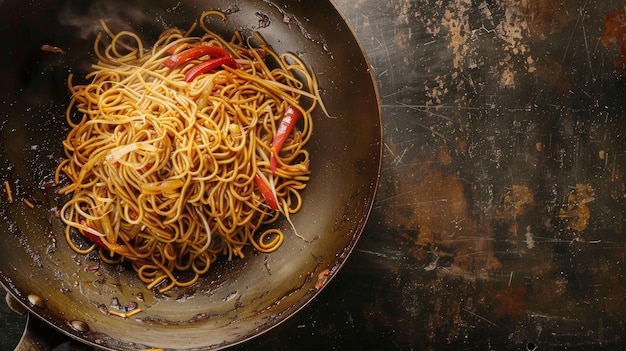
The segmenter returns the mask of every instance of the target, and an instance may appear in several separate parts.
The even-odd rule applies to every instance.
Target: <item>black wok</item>
[[[378,180],[381,155],[381,121],[377,93],[367,62],[350,29],[329,1],[167,1],[107,0],[93,1],[64,0],[32,2],[18,1],[0,1],[0,24],[4,50],[0,65],[0,131],[2,147],[0,151],[0,180],[9,186],[1,193],[0,283],[34,315],[57,329],[90,345],[105,349],[138,350],[152,348],[175,349],[216,349],[242,342],[268,330],[295,313],[311,300],[338,271],[352,250],[368,217]],[[209,26],[226,37],[238,29],[249,35],[257,29],[278,52],[290,51],[299,54],[317,73],[325,101],[334,119],[316,113],[314,135],[310,145],[312,178],[304,194],[305,202],[302,210],[292,218],[299,233],[308,238],[308,243],[291,234],[277,252],[265,255],[248,250],[245,260],[221,261],[195,285],[160,295],[147,290],[131,270],[121,271],[103,264],[96,270],[88,269],[98,263],[93,257],[77,255],[65,243],[62,225],[56,212],[64,202],[51,183],[53,172],[63,154],[61,142],[67,130],[64,113],[69,96],[65,83],[69,72],[81,77],[93,62],[92,45],[102,17],[114,31],[130,29],[139,33],[149,43],[167,26],[186,28],[206,9],[219,9],[231,12],[227,21],[215,20]],[[126,319],[103,313],[97,306],[108,305],[114,297],[122,304],[137,303],[143,312]],[[61,48],[65,54],[41,50],[42,44]],[[289,224],[280,221],[279,226],[288,231]],[[8,189],[12,192],[13,202],[9,202]]]

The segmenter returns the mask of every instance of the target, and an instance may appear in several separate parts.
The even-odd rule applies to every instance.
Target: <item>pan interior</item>
[[[209,3],[198,1],[130,1],[104,0],[88,2],[69,1],[31,3],[12,1],[0,2],[1,28],[6,33],[11,32],[0,70],[2,100],[0,104],[1,178],[5,184],[0,211],[4,219],[0,227],[0,282],[36,315],[57,328],[87,343],[104,349],[135,350],[150,348],[182,349],[219,348],[241,342],[269,329],[297,311],[319,292],[321,278],[325,282],[336,274],[354,246],[367,219],[378,180],[381,152],[381,124],[377,93],[365,58],[350,29],[330,2],[215,1]],[[63,155],[61,143],[68,129],[64,116],[69,97],[66,86],[67,75],[83,76],[94,61],[91,47],[102,17],[114,31],[127,29],[139,32],[148,44],[166,27],[188,28],[204,10],[217,9],[229,12],[228,20],[210,22],[211,28],[227,37],[237,30],[250,34],[258,30],[277,52],[291,51],[298,54],[317,73],[325,102],[334,118],[327,118],[318,110],[316,114],[313,139],[310,143],[312,178],[304,193],[305,205],[292,219],[296,228],[309,242],[288,234],[280,250],[271,254],[261,254],[248,249],[245,260],[221,261],[195,285],[160,294],[148,291],[132,272],[101,264],[92,256],[76,255],[66,244],[58,212],[65,199],[57,195],[58,188],[52,183],[53,172]],[[103,313],[102,306],[109,306],[114,298],[122,305],[137,303],[143,312],[126,319]],[[42,44],[63,48],[64,54],[41,51]],[[289,224],[279,221],[279,226],[289,233]],[[14,201],[8,202],[9,188]],[[259,22],[266,16],[270,23]]]

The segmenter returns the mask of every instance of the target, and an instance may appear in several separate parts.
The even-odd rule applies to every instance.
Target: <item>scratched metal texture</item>
[[[626,25],[623,1],[561,0],[354,0],[335,1],[357,34],[369,58],[380,90],[385,130],[385,151],[381,185],[371,219],[347,265],[315,302],[281,326],[234,350],[563,350],[624,349],[626,330],[626,238],[625,234],[626,204],[623,174],[626,169],[626,74],[622,60],[624,33],[619,33],[619,24]],[[607,31],[607,14],[616,15],[617,32]],[[80,349],[80,345],[65,344],[59,350]]]

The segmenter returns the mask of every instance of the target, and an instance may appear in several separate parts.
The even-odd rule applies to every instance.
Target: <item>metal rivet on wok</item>
[[[42,309],[46,307],[46,304],[44,300],[39,296],[35,294],[29,294],[28,296],[28,300],[31,305]]]
[[[70,326],[75,330],[81,332],[87,332],[89,331],[89,327],[88,324],[82,321],[78,320],[72,320],[74,321],[70,321]]]

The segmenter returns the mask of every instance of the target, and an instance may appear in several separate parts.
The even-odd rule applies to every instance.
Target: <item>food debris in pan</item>
[[[283,13],[283,23],[288,24],[290,24],[295,21],[295,17],[294,16],[289,14]]]
[[[268,28],[271,23],[270,18],[268,15],[261,12],[256,12],[255,15],[257,16],[258,20],[258,28]]]
[[[54,53],[65,54],[65,52],[63,49],[56,46],[54,46],[45,44],[40,47],[40,49],[43,51]]]
[[[110,315],[117,316],[123,318],[128,318],[133,316],[143,311],[142,310],[135,301],[129,301],[126,305],[122,305],[117,297],[113,297],[109,302],[108,306],[102,303],[97,304],[96,306],[102,313]]]
[[[31,209],[34,209],[35,208],[35,204],[31,201],[28,199],[24,198],[23,201],[24,204]]]
[[[7,197],[7,199],[8,203],[12,203],[16,200],[13,189],[9,181],[4,181],[4,186]],[[36,204],[31,200],[27,198],[22,198],[22,203],[28,207],[28,208],[33,209],[36,207]]]
[[[87,272],[93,272],[99,270],[100,267],[99,264],[94,264],[96,265],[90,265],[85,267],[84,270]]]
[[[5,181],[4,183],[6,192],[7,194],[9,204],[10,203],[12,203],[14,199],[13,196],[13,192],[10,184],[9,181]]]
[[[330,272],[328,269],[324,269],[318,276],[318,279],[315,285],[315,288],[318,290],[325,286],[328,281]]]

